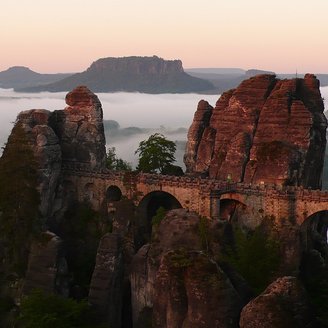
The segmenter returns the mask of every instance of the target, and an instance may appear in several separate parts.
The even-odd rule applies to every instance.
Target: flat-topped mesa
[[[90,91],[86,86],[79,86],[67,94],[66,99],[67,107],[62,111],[55,111],[53,114],[53,126],[60,140],[62,151],[62,159],[64,163],[80,164],[91,169],[97,169],[104,168],[106,155],[104,130],[103,123],[103,113],[101,104],[97,96]]]
[[[273,75],[264,74],[256,76],[242,82],[237,88],[223,93],[212,110],[208,104],[207,114],[202,116],[205,107],[200,105],[195,114],[194,120],[189,130],[185,158],[187,172],[191,174],[201,174],[220,180],[232,180],[238,182],[257,183],[270,183],[282,185],[300,185],[305,187],[320,188],[326,139],[326,133],[327,121],[323,113],[324,107],[319,88],[319,82],[314,75],[306,74],[304,79],[279,80]]]

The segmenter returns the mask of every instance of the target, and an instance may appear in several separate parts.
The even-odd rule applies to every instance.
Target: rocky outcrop
[[[217,264],[201,252],[175,250],[163,254],[159,268],[157,272],[155,283],[155,290],[153,310],[153,326],[165,328],[168,327],[205,327],[215,327],[219,328],[228,327],[237,327],[238,317],[241,305],[241,301],[239,296],[224,272],[217,265]]]
[[[307,74],[303,79],[281,80],[276,79],[274,75],[259,75],[244,81],[235,89],[223,93],[213,109],[201,100],[188,134],[188,141],[186,149],[185,162],[188,172],[194,174],[201,174],[222,180],[231,179],[236,182],[289,184],[315,188],[320,187],[324,152],[326,143],[325,131],[327,124],[323,111],[323,103],[319,89],[319,82],[314,75]]]
[[[133,311],[134,325],[140,324],[140,318],[152,323],[152,327],[237,327],[238,319],[242,303],[242,299],[228,277],[218,265],[211,254],[218,247],[215,243],[215,237],[218,233],[215,229],[215,224],[210,222],[208,229],[204,226],[205,236],[200,231],[201,220],[197,214],[184,209],[170,210],[158,226],[154,228],[151,245],[142,247],[137,254],[132,262],[131,283],[132,311]],[[210,233],[210,226],[214,229]]]
[[[87,85],[95,91],[100,92],[115,92],[120,91],[154,93],[177,93],[196,92],[215,89],[212,83],[208,81],[188,75],[184,72],[181,60],[165,60],[156,56],[146,57],[131,56],[127,57],[117,58],[111,57],[99,59],[93,63],[86,71],[75,74],[58,82],[50,84],[23,89],[21,91],[39,92],[40,91],[51,91],[53,92],[70,90],[77,85],[83,84]]]
[[[38,189],[41,198],[39,208],[44,222],[48,224],[54,212],[59,210],[63,205],[63,199],[65,192],[65,186],[59,187],[61,174],[63,165],[71,165],[96,170],[104,168],[106,155],[104,129],[103,126],[103,116],[101,104],[97,96],[84,86],[79,86],[66,95],[67,108],[53,112],[42,109],[34,109],[21,112],[17,117],[16,126],[20,126],[24,129],[27,140],[34,152],[38,173]],[[11,143],[16,138],[9,138],[8,143],[9,148]],[[13,136],[16,132],[15,127],[12,132]]]
[[[110,234],[106,234],[101,240],[98,248],[95,267],[90,284],[89,296],[88,299],[91,304],[95,306],[100,313],[105,317],[107,322],[113,327],[120,327],[121,319],[123,279],[123,264],[121,239],[119,235],[114,233]]]
[[[60,260],[59,256],[61,245],[61,241],[59,237],[50,232],[43,232],[38,240],[33,242],[31,247],[26,275],[22,293],[27,294],[36,289],[41,289],[48,292],[55,292],[61,277],[63,277],[66,273],[64,265],[60,265]]]
[[[24,111],[19,114],[17,118],[17,125],[21,124],[25,131],[34,152],[38,166],[39,183],[38,188],[40,195],[40,211],[45,220],[50,216],[53,210],[55,191],[57,187],[61,170],[62,155],[61,148],[58,137],[50,126],[50,122],[52,113],[46,110],[38,109],[32,109],[34,110]]]
[[[90,91],[86,86],[79,86],[66,95],[66,99],[67,107],[62,111],[55,111],[52,115],[51,124],[59,138],[62,152],[62,157],[63,163],[82,165],[90,169],[104,168],[106,155],[104,130],[103,125],[103,114],[101,104],[97,96]]]
[[[148,244],[140,248],[137,254],[135,255],[131,264],[132,271],[130,275],[131,289],[131,296],[132,316],[135,326],[141,325],[144,319],[144,315],[148,309],[152,309],[153,305],[154,295],[154,283],[156,275],[156,266],[152,263],[151,258],[149,254],[150,245]]]
[[[240,323],[240,328],[277,328],[304,327],[311,328],[318,327],[313,320],[305,291],[298,280],[294,277],[281,277],[267,287],[265,291],[245,306],[241,312]]]

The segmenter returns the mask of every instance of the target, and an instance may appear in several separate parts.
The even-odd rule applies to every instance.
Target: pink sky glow
[[[85,70],[93,61],[103,57],[118,57],[134,55],[148,56],[157,55],[165,59],[181,59],[185,68],[198,67],[237,67],[246,69],[255,68],[290,73],[299,72],[328,73],[328,0],[277,0],[268,2],[261,0],[178,0],[153,1],[149,0],[97,0],[85,2],[78,0],[20,0],[18,4],[11,0],[4,0],[1,5],[0,18],[0,38],[1,42],[0,61],[0,70],[4,70],[11,66],[22,65],[41,73],[64,72],[75,72]]]

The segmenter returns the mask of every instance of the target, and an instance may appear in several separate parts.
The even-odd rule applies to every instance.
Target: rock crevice
[[[200,102],[193,121],[188,133],[188,140],[186,148],[185,162],[188,174],[200,174],[222,180],[230,179],[236,182],[257,183],[268,183],[284,185],[300,185],[305,187],[320,188],[321,184],[321,175],[326,141],[325,132],[327,125],[327,121],[323,113],[324,108],[319,88],[319,82],[314,75],[306,74],[304,79],[278,80],[274,75],[258,75],[242,82],[237,88],[223,93],[213,108],[203,100]]]

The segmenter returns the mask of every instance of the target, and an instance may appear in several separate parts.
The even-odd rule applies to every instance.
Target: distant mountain
[[[120,91],[152,93],[174,93],[207,92],[216,88],[210,81],[191,76],[184,72],[181,60],[165,60],[156,56],[150,57],[140,57],[134,56],[130,57],[113,58],[115,57],[102,58],[96,61],[84,72],[75,74],[57,82],[46,85],[21,89],[17,91],[33,92],[46,91],[56,92],[59,91],[67,91],[72,89],[78,85],[86,85],[95,92],[116,92]]]
[[[55,82],[73,74],[43,74],[37,73],[24,66],[14,66],[4,71],[0,72],[0,88],[14,88],[14,89],[46,84]]]
[[[255,69],[244,70],[239,68],[193,68],[191,69],[186,69],[185,71],[192,76],[208,80],[214,85],[218,93],[221,93],[229,89],[235,88],[244,80],[256,75],[263,74],[276,74],[279,79],[286,79],[296,78],[296,74],[278,74],[274,73],[276,72],[263,70]],[[320,81],[320,86],[328,86],[328,74],[315,74]],[[304,74],[298,74],[300,78],[304,77]]]
[[[240,68],[189,68],[184,70],[188,73],[192,73],[211,74],[216,74],[235,75],[241,75],[245,74],[245,70]]]
[[[275,75],[276,73],[272,71],[268,71],[256,69],[250,69],[245,72],[245,76],[248,78],[258,75],[264,74],[268,74]]]

